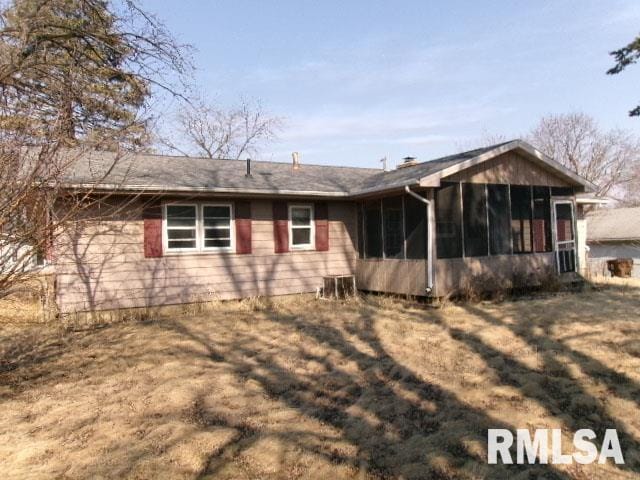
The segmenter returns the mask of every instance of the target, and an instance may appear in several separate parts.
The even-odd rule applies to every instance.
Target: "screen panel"
[[[437,258],[457,258],[462,256],[462,218],[460,192],[460,184],[456,183],[446,184],[436,190],[436,230]]]
[[[488,245],[487,204],[485,184],[462,183],[463,207],[464,235],[464,244],[465,256],[471,257],[476,256],[484,256],[488,255]]]
[[[382,202],[383,214],[384,254],[386,258],[395,258],[400,259],[404,258],[404,239],[403,216],[403,205],[402,196],[392,197],[384,198]]]
[[[530,253],[533,251],[532,234],[532,211],[531,186],[520,186],[512,185],[510,190],[511,196],[511,221],[512,227],[513,253]]]
[[[491,255],[511,254],[511,236],[510,221],[509,198],[509,185],[490,185],[487,186],[488,195],[489,223],[489,247]]]
[[[365,258],[382,258],[383,254],[382,241],[382,231],[381,202],[377,200],[364,203],[364,217],[365,249]]]
[[[406,259],[427,259],[427,231],[428,225],[427,216],[427,205],[415,198],[406,194],[404,198],[405,212]]]

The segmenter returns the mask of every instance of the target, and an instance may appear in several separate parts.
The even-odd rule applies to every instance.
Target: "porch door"
[[[573,202],[565,200],[557,200],[553,202],[553,227],[554,250],[556,253],[556,260],[558,272],[561,273],[575,272],[577,270],[576,265],[576,245],[574,215],[574,207]]]

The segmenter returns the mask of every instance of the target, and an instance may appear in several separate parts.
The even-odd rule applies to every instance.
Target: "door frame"
[[[574,272],[563,272],[566,273],[576,273],[580,271],[577,234],[576,210],[575,199],[568,197],[551,197],[551,204],[552,236],[552,243],[555,260],[556,270],[560,275],[560,261],[559,254],[560,250],[558,248],[559,243],[568,244],[573,243],[574,259]],[[573,234],[573,240],[559,242],[557,236],[557,221],[556,206],[560,204],[566,204],[570,205],[571,211],[571,219]]]

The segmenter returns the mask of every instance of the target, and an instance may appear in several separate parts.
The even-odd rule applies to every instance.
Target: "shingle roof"
[[[293,171],[291,163],[251,161],[251,177],[246,176],[246,161],[142,154],[126,155],[119,157],[112,153],[92,152],[80,157],[64,179],[70,184],[93,184],[97,179],[104,185],[134,189],[177,191],[185,190],[200,191],[234,191],[272,193],[306,193],[313,192],[330,195],[347,195],[352,188],[368,178],[379,173],[378,169],[308,165],[303,165],[297,170]],[[104,176],[112,166],[114,171]]]
[[[417,184],[422,178],[437,174],[451,167],[471,161],[490,152],[513,148],[523,148],[523,142],[516,140],[447,156],[386,172],[379,169],[302,164],[299,169],[293,171],[291,163],[263,161],[251,161],[251,177],[246,176],[246,162],[242,160],[215,159],[145,154],[129,154],[117,158],[115,153],[93,151],[79,156],[66,176],[65,181],[71,185],[98,185],[102,188],[155,191],[181,191],[204,192],[333,196],[352,196],[387,190],[399,189],[405,186]]]
[[[587,241],[592,242],[605,241],[640,240],[640,207],[630,207],[632,208],[600,209],[587,215]]]

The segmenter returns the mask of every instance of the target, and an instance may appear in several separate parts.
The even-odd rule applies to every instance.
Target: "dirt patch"
[[[264,478],[630,478],[640,477],[640,356],[640,284],[614,282],[597,289],[510,302],[448,305],[442,310],[378,296],[342,303],[303,297],[274,302],[224,303],[218,310],[190,317],[170,317],[75,331],[51,327],[0,326],[0,466],[4,478]],[[618,428],[626,465],[490,466],[486,464],[486,428],[562,428],[567,437],[579,428]]]

